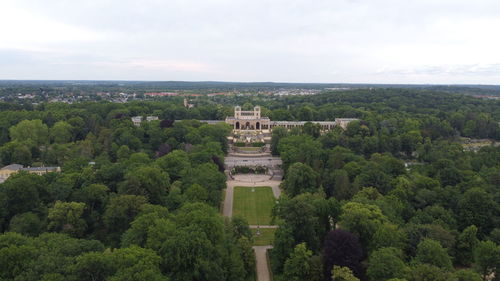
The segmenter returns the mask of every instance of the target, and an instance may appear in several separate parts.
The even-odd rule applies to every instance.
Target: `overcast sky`
[[[439,83],[445,84],[464,83],[500,84],[500,0],[306,0],[143,0],[139,1],[121,0],[43,0],[0,0],[0,79],[166,80],[207,81],[349,82],[354,83]]]

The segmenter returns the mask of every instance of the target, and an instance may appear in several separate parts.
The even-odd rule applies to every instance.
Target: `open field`
[[[269,225],[271,222],[271,211],[275,203],[275,199],[271,187],[262,186],[255,187],[254,192],[252,187],[244,187],[238,186],[234,188],[233,216],[241,216],[245,218],[250,225]]]
[[[253,236],[254,241],[253,245],[256,246],[260,246],[273,245],[274,240],[274,236],[276,229],[277,228],[263,228],[265,229],[260,229],[260,235],[256,237],[256,233],[257,229],[251,229]]]

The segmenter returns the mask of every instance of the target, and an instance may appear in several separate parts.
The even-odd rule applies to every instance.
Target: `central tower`
[[[261,110],[260,106],[255,106],[253,110],[247,111],[243,111],[240,106],[235,106],[234,111],[234,117],[230,117],[226,118],[226,123],[232,125],[234,130],[257,131],[265,130],[269,129],[270,118],[264,117],[261,116]]]

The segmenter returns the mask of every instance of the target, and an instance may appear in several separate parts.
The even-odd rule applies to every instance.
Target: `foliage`
[[[360,279],[355,277],[352,272],[352,270],[347,267],[343,267],[335,265],[332,270],[331,276],[331,280],[334,281],[359,281]]]
[[[254,167],[242,166],[235,166],[231,171],[232,174],[239,174],[239,173],[243,174],[247,174],[251,173],[256,174],[263,174],[267,173],[268,169],[267,167],[258,166]]]
[[[325,271],[325,275],[330,281],[330,272],[334,271],[334,266],[346,267],[350,269],[356,277],[361,279],[362,275],[361,261],[363,256],[361,245],[357,237],[353,234],[344,230],[339,229],[329,232],[325,239],[323,259]]]
[[[284,188],[288,195],[292,197],[296,196],[302,193],[309,192],[311,193],[315,191],[317,187],[317,174],[312,168],[305,164],[299,163],[293,163],[288,169],[287,173],[288,177],[286,179],[284,183]]]
[[[419,243],[414,261],[420,263],[425,263],[429,264],[434,265],[441,268],[450,270],[452,267],[451,259],[446,251],[438,242],[431,239],[425,239]]]
[[[48,142],[49,133],[47,125],[42,123],[42,120],[24,120],[9,129],[9,133],[12,140],[22,142],[27,141],[31,141],[38,145],[44,144]]]
[[[252,145],[252,147],[261,147],[265,146],[265,143],[263,142],[254,142],[250,145]]]
[[[242,91],[243,95],[208,97],[203,95],[210,88],[241,89],[242,85],[213,83],[200,90],[181,82],[170,82],[184,93],[203,94],[189,101],[196,106],[188,109],[182,105],[183,97],[147,98],[142,93],[166,86],[163,82],[140,83],[124,82],[120,85],[106,82],[75,85],[63,82],[6,82],[0,89],[0,162],[3,166],[16,163],[26,166],[62,166],[62,172],[40,176],[23,172],[12,175],[0,187],[0,279],[5,280],[188,280],[253,280],[255,275],[252,235],[247,222],[237,218],[224,220],[217,212],[225,185],[224,161],[230,129],[226,124],[208,125],[196,120],[222,120],[230,114],[234,105],[261,106],[263,115],[275,120],[307,121],[331,121],[337,117],[360,118],[345,129],[338,127],[325,133],[312,122],[300,129],[272,128],[271,151],[283,159],[285,193],[274,207],[272,220],[281,227],[275,230],[274,247],[269,254],[276,278],[286,269],[290,277],[301,274],[293,264],[309,265],[309,276],[300,278],[314,281],[332,277],[331,268],[322,268],[328,263],[345,268],[332,271],[348,278],[387,280],[461,280],[474,281],[491,276],[498,268],[499,216],[500,148],[489,143],[500,140],[500,105],[499,101],[478,99],[461,93],[492,92],[496,90],[448,87],[382,88],[326,91],[310,96],[275,97]],[[114,92],[136,93],[136,98],[125,103],[109,102]],[[156,115],[160,120],[133,126],[130,117]],[[331,231],[347,230],[352,234],[342,243],[331,237]],[[16,98],[18,93],[32,94],[43,89],[44,95],[34,95],[32,102]],[[250,89],[262,91],[262,87],[291,88],[289,84],[259,85]],[[72,94],[87,101],[67,103],[46,101],[71,99]],[[295,249],[303,243],[309,248],[294,257]],[[96,96],[96,92],[111,92],[111,97]],[[465,271],[450,267],[451,259],[458,268],[471,267]],[[303,83],[304,88],[316,87]],[[356,235],[361,243],[354,243]]]
[[[66,202],[56,201],[55,205],[49,210],[48,214],[48,218],[49,222],[47,226],[48,230],[56,231],[69,234],[70,236],[77,237],[82,237],[84,233],[86,226],[86,221],[82,218],[85,206],[85,203],[73,202]]]
[[[463,231],[458,237],[456,244],[456,259],[460,264],[465,265],[470,265],[473,260],[473,254],[475,249],[479,242],[477,235],[477,228],[473,225],[463,230]]]
[[[401,278],[405,276],[406,272],[406,266],[403,257],[402,251],[398,249],[388,247],[390,248],[382,248],[373,252],[372,253],[369,258],[369,266],[367,270],[367,276],[372,280],[385,280],[393,278]]]
[[[474,255],[475,265],[478,271],[481,275],[484,281],[488,278],[493,274],[497,274],[498,266],[500,262],[500,247],[494,243],[490,241],[481,241],[477,246],[475,250]]]
[[[305,243],[299,243],[294,249],[289,258],[285,261],[284,268],[283,277],[287,280],[295,281],[308,280],[312,279],[311,273],[312,273],[311,267],[311,263],[312,251],[308,250]]]
[[[342,213],[339,224],[344,228],[358,235],[362,244],[365,249],[373,242],[372,238],[374,234],[387,220],[387,219],[382,213],[379,207],[372,205],[365,204],[354,202],[349,202],[342,207]]]

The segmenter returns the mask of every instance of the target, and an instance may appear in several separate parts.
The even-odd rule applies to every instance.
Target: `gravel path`
[[[260,281],[270,281],[271,279],[270,274],[270,270],[268,266],[267,251],[267,250],[272,248],[272,246],[254,246],[253,248],[255,252],[256,260],[257,280]]]

